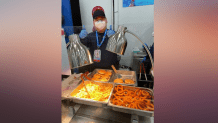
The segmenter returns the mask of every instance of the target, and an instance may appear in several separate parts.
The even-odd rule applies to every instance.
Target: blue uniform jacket
[[[113,65],[117,64],[118,60],[117,58],[117,54],[110,52],[106,50],[105,51],[108,42],[108,38],[107,34],[103,43],[99,49],[101,50],[101,61],[99,62],[94,62],[94,64],[92,64],[92,67],[96,68],[107,69],[111,69],[111,65]],[[92,32],[90,33],[85,37],[87,38],[81,39],[81,41],[82,43],[89,48],[92,58],[93,59],[94,54],[94,50],[98,49],[97,48],[96,32]],[[104,33],[98,33],[98,38],[100,44],[103,38],[104,34]]]

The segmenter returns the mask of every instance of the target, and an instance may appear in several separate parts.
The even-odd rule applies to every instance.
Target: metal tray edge
[[[110,69],[95,69],[93,70],[94,71],[87,76],[91,78],[94,76],[94,74],[96,74],[98,70],[106,70],[106,71],[111,71],[112,72],[112,75],[110,76],[110,79],[108,81],[105,82],[110,82],[112,78],[113,75],[115,74],[113,70],[110,70]],[[94,81],[94,82],[102,82],[102,81]],[[88,80],[85,78],[85,80]],[[93,80],[92,80],[93,81]]]

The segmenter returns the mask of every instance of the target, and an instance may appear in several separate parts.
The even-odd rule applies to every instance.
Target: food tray
[[[109,101],[108,106],[112,108],[112,110],[125,113],[138,115],[141,116],[146,116],[150,117],[154,116],[154,111],[147,111],[136,109],[126,107],[120,106],[119,106],[112,104],[111,100],[112,96],[111,95]],[[126,89],[135,90],[139,89],[148,91],[152,96],[151,102],[154,103],[153,92],[151,89],[138,87],[127,86],[123,86],[125,90]],[[114,87],[112,93],[112,95],[115,87],[115,86]]]
[[[95,69],[93,72],[88,75],[89,78],[93,78],[93,76],[97,73],[98,73],[99,70],[103,70],[111,72],[112,74],[109,80],[105,82],[110,82],[108,81],[112,82],[111,81],[113,74],[115,74],[113,70],[105,69]],[[103,81],[99,81],[91,80],[97,82],[101,82]],[[85,80],[87,80],[86,77]]]
[[[129,71],[121,70],[117,70],[117,74],[119,74],[123,77],[119,79],[123,79],[124,82],[126,78],[127,79],[131,79],[136,83],[134,84],[117,83],[113,83],[116,85],[124,85],[133,86],[137,86],[136,72],[134,71]],[[110,81],[111,82],[115,82],[113,81],[119,77],[114,73],[114,75],[113,73]]]
[[[76,103],[88,105],[100,107],[106,107],[112,94],[113,88],[114,88],[114,84],[110,83],[100,82],[93,82],[96,84],[101,84],[112,85],[112,89],[111,91],[107,102],[99,101],[97,101],[89,99],[85,99],[76,97],[72,97],[71,94],[73,95],[77,94],[82,87],[84,87],[84,84],[81,82],[76,89],[73,90],[69,96],[69,99],[73,99],[71,100]],[[85,84],[87,84],[86,82],[85,80]]]

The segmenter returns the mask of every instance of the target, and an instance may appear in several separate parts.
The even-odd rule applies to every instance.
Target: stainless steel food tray
[[[73,95],[77,94],[82,87],[84,87],[84,84],[81,82],[76,89],[75,89],[70,93],[69,98],[69,99],[73,99],[71,100],[76,103],[88,105],[100,107],[106,107],[112,94],[113,88],[114,88],[114,84],[110,83],[102,82],[93,82],[96,84],[101,84],[112,85],[112,89],[111,90],[110,95],[107,102],[100,101],[96,101],[89,99],[78,98],[76,97],[70,96]],[[87,81],[85,81],[85,84],[87,84]]]
[[[154,111],[147,111],[136,109],[126,107],[120,106],[119,106],[112,104],[111,99],[112,98],[111,95],[109,101],[108,106],[112,108],[112,110],[125,113],[138,115],[141,116],[146,116],[150,117],[154,116]],[[151,102],[154,103],[153,96],[153,90],[146,88],[137,87],[127,86],[122,86],[126,89],[134,90],[139,89],[140,89],[148,91],[152,96]],[[114,90],[114,88],[117,86],[114,86],[112,94],[113,94]]]
[[[119,83],[115,83],[115,85],[119,85],[117,84],[121,85],[136,86],[137,86],[136,72],[134,71],[129,71],[121,70],[117,70],[117,73],[121,75],[123,77],[119,79],[123,79],[124,82],[126,78],[127,79],[132,79],[135,83],[136,84],[131,84]],[[118,78],[116,74],[115,73],[113,74],[112,75],[110,82],[114,82],[114,80]]]
[[[93,72],[88,75],[89,78],[93,78],[93,76],[97,73],[98,73],[99,70],[103,70],[111,72],[112,74],[110,77],[111,78],[107,81],[105,82],[111,82],[113,80],[111,80],[113,75],[114,73],[115,74],[113,70],[105,69],[95,69]],[[94,81],[97,82],[103,82],[101,81]],[[85,80],[87,80],[86,77]]]

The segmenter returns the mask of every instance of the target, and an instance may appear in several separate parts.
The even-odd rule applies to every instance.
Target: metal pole
[[[137,38],[142,44],[145,48],[150,58],[152,66],[151,71],[152,69],[151,73],[153,77],[154,75],[153,70],[154,66],[153,63],[153,59],[150,53],[150,52],[147,47],[135,34],[128,30],[125,31],[131,34]]]
[[[114,30],[114,0],[110,0],[112,1],[112,20],[111,18],[112,22],[111,21],[112,24],[112,30]]]

